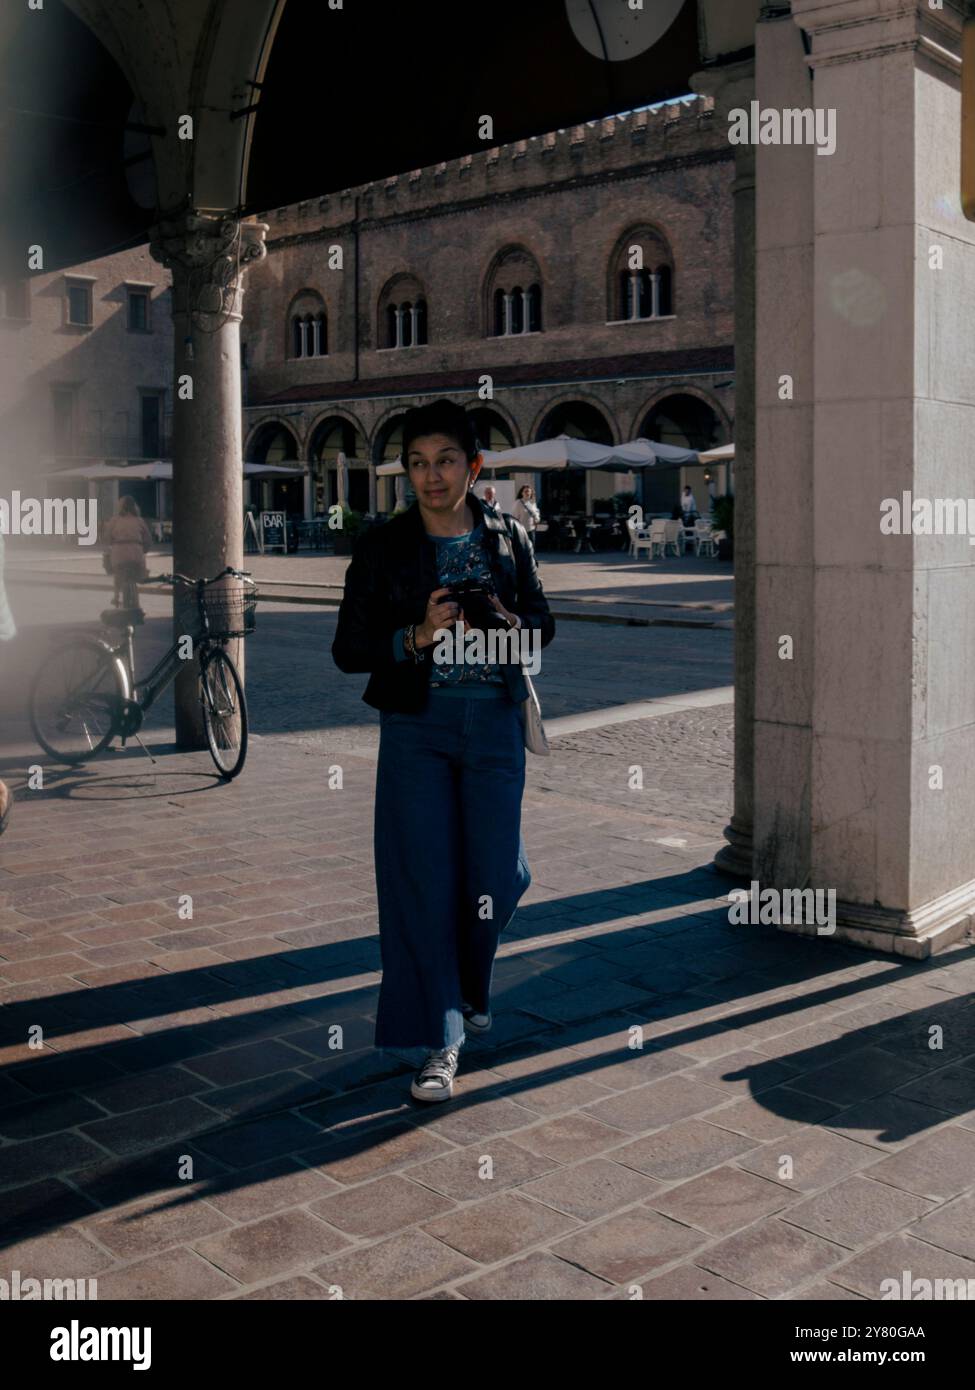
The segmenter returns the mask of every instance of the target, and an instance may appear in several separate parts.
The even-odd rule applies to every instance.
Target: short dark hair
[[[404,415],[402,442],[402,459],[404,468],[408,468],[408,453],[411,445],[417,438],[441,434],[453,439],[464,452],[469,463],[473,462],[479,451],[473,423],[463,408],[457,403],[446,398],[442,398],[425,405],[411,408]]]

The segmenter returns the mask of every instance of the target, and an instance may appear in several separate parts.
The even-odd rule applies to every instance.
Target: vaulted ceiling
[[[692,73],[708,63],[739,55],[750,46],[760,0],[644,0],[643,11],[631,11],[617,0],[495,0],[482,7],[450,0],[372,0],[331,9],[329,0],[46,0],[41,11],[7,3],[0,18],[0,275],[23,274],[27,245],[43,244],[47,269],[68,265],[144,240],[160,208],[267,209],[485,148],[477,123],[487,113],[494,119],[492,143],[502,143],[683,94]],[[194,140],[180,139],[180,116],[195,115]]]

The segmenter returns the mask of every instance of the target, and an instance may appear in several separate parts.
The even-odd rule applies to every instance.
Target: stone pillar
[[[724,833],[729,844],[714,858],[717,867],[735,875],[751,877],[754,788],[755,638],[755,415],[755,147],[740,144],[735,148],[734,217],[735,358],[736,404],[734,431],[736,474],[734,541],[735,609],[735,741],[734,807],[731,821]],[[748,107],[755,90],[754,62],[750,60],[699,72],[691,78],[691,90],[714,97],[714,119],[727,129],[729,110]]]
[[[640,295],[640,276],[638,271],[631,271],[629,276],[630,294],[628,320],[633,321],[639,319],[640,315],[639,311]]]
[[[882,534],[885,499],[964,499],[971,495],[971,440],[975,426],[975,380],[967,306],[975,293],[975,228],[962,214],[959,201],[961,7],[881,0],[792,0],[792,17],[812,42],[807,58],[767,23],[768,62],[759,53],[760,104],[835,112],[835,154],[760,147],[760,422],[758,466],[761,631],[754,824],[756,877],[771,886],[832,890],[836,894],[837,938],[920,958],[963,936],[975,910],[975,688],[968,651],[975,618],[975,553],[964,535]],[[793,638],[792,660],[780,659],[779,637]],[[790,376],[794,398],[783,400],[777,379]],[[784,929],[808,934],[817,928],[798,923]]]
[[[512,296],[510,292],[505,292],[503,297],[504,301],[504,335],[507,336],[512,333]]]
[[[305,520],[311,520],[313,513],[313,479],[312,472],[313,464],[310,462],[306,464],[306,470],[303,477],[303,514]]]
[[[172,271],[175,367],[173,439],[173,568],[192,577],[210,577],[228,565],[240,567],[243,559],[242,428],[240,365],[240,330],[244,267],[264,256],[266,225],[188,212],[154,226],[150,246],[153,257]],[[176,743],[182,748],[205,747],[195,667],[189,662],[175,684]],[[242,642],[234,654],[243,662]],[[192,399],[186,399],[188,382],[192,385]]]
[[[651,283],[651,317],[656,318],[660,316],[660,277],[658,272],[653,272],[650,277]]]
[[[395,309],[395,323],[396,327],[395,342],[395,348],[403,348],[403,310],[400,306]]]
[[[416,305],[412,305],[410,309],[411,323],[411,346],[416,346],[418,342],[418,309]]]
[[[815,306],[814,279],[814,183],[816,163],[824,163],[813,145],[779,144],[756,146],[757,196],[757,337],[755,521],[756,606],[759,617],[756,638],[754,872],[767,887],[804,887],[809,875],[813,674],[814,474],[813,426]],[[756,87],[763,109],[812,109],[817,98],[800,31],[790,13],[766,13],[756,28]],[[780,659],[781,638],[792,638],[796,655],[790,662]],[[782,379],[790,378],[792,399],[782,399]],[[836,499],[836,513],[845,507],[845,496]],[[739,534],[736,499],[736,553]]]

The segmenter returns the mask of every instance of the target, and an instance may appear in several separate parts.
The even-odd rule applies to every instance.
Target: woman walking
[[[506,642],[545,647],[556,631],[524,529],[485,506],[471,489],[482,465],[472,425],[460,405],[445,399],[406,412],[402,458],[417,499],[406,511],[361,536],[348,569],[332,654],[343,673],[370,672],[363,700],[380,711],[380,743],[376,787],[374,844],[382,967],[375,1044],[423,1061],[410,1089],[418,1101],[449,1100],[465,1030],[484,1033],[491,1027],[490,988],[498,943],[531,879],[519,826],[525,771],[525,749],[520,704],[527,692],[518,657],[505,659],[505,644],[445,642],[458,621],[478,631],[521,629],[521,637]]]
[[[114,583],[113,606],[119,605],[122,588],[126,581],[137,582],[148,577],[145,554],[153,542],[147,524],[142,518],[137,504],[132,496],[124,495],[119,500],[115,515],[108,521],[105,531],[104,540],[107,546]]]
[[[534,535],[541,519],[540,509],[535,499],[534,490],[531,485],[524,485],[519,490],[513,509],[512,514],[524,527],[534,550]]]

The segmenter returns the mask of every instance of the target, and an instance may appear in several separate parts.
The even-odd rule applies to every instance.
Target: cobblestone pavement
[[[379,962],[371,857],[374,760],[368,720],[330,726],[314,701],[311,667],[255,642],[249,671],[259,733],[240,781],[216,785],[206,754],[165,753],[154,767],[137,748],[73,772],[47,767],[43,789],[24,790],[28,754],[13,715],[4,769],[19,795],[0,853],[0,1277],[97,1278],[99,1299],[625,1299],[879,1299],[883,1278],[975,1278],[975,957],[968,943],[921,964],[728,923],[728,883],[709,867],[730,800],[730,707],[685,708],[559,736],[551,760],[531,758],[523,821],[533,881],[498,957],[492,1031],[465,1043],[453,1103],[422,1107],[409,1098],[410,1069],[371,1047]],[[684,684],[678,650],[649,646],[667,633],[625,631],[605,652],[613,673],[599,678],[599,648],[579,679],[579,708],[726,685],[725,633],[695,634]],[[295,729],[271,718],[290,671],[304,721]],[[340,697],[317,648],[323,712]],[[282,683],[272,698],[259,692],[277,652]],[[340,764],[344,786],[329,789],[326,768]],[[644,768],[643,790],[629,787],[632,766]]]

